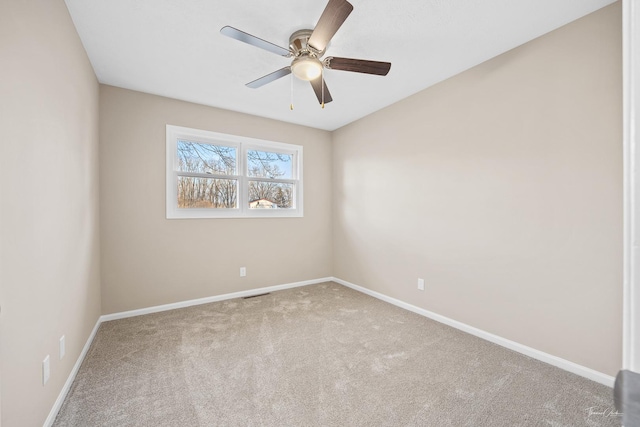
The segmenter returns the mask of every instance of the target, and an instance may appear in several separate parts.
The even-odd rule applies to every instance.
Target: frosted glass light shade
[[[304,56],[295,59],[291,66],[292,71],[295,76],[302,80],[309,81],[313,80],[320,76],[323,68],[322,63],[316,58],[308,56]]]

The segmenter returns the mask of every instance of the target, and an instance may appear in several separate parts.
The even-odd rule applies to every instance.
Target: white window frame
[[[212,218],[266,218],[303,217],[303,147],[299,145],[271,141],[171,125],[166,125],[166,219]],[[206,178],[238,179],[238,208],[178,208],[177,192],[178,172],[177,140],[186,140],[195,142],[219,145],[229,147],[236,147],[236,175],[229,176],[202,174]],[[294,185],[294,207],[283,209],[250,209],[248,197],[249,188],[248,181],[261,181],[290,183]],[[292,155],[292,179],[276,179],[248,177],[247,152],[250,150],[255,150],[273,152]]]

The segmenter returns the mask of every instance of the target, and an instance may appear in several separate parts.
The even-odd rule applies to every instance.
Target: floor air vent
[[[259,294],[243,297],[243,299],[249,299],[263,296],[268,295],[271,293],[261,293],[263,294]]]

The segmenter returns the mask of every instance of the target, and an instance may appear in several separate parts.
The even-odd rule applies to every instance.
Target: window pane
[[[285,209],[294,207],[294,202],[293,198],[294,192],[294,185],[287,183],[266,182],[256,181],[249,181],[249,205],[250,209]]]
[[[237,152],[236,148],[210,144],[193,142],[184,140],[177,140],[178,171],[217,174],[236,175],[236,166]]]
[[[248,150],[247,153],[248,176],[253,177],[280,179],[293,179],[293,155],[272,152],[253,150]]]
[[[178,208],[237,208],[237,194],[238,185],[237,180],[189,177],[178,176]]]

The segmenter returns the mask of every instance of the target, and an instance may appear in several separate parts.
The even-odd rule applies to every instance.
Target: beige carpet
[[[325,283],[273,293],[252,299],[238,299],[103,323],[99,330],[55,423],[57,427],[68,426],[507,426],[620,426],[619,418],[607,415],[613,410],[612,391],[606,387],[490,343],[334,283]]]

